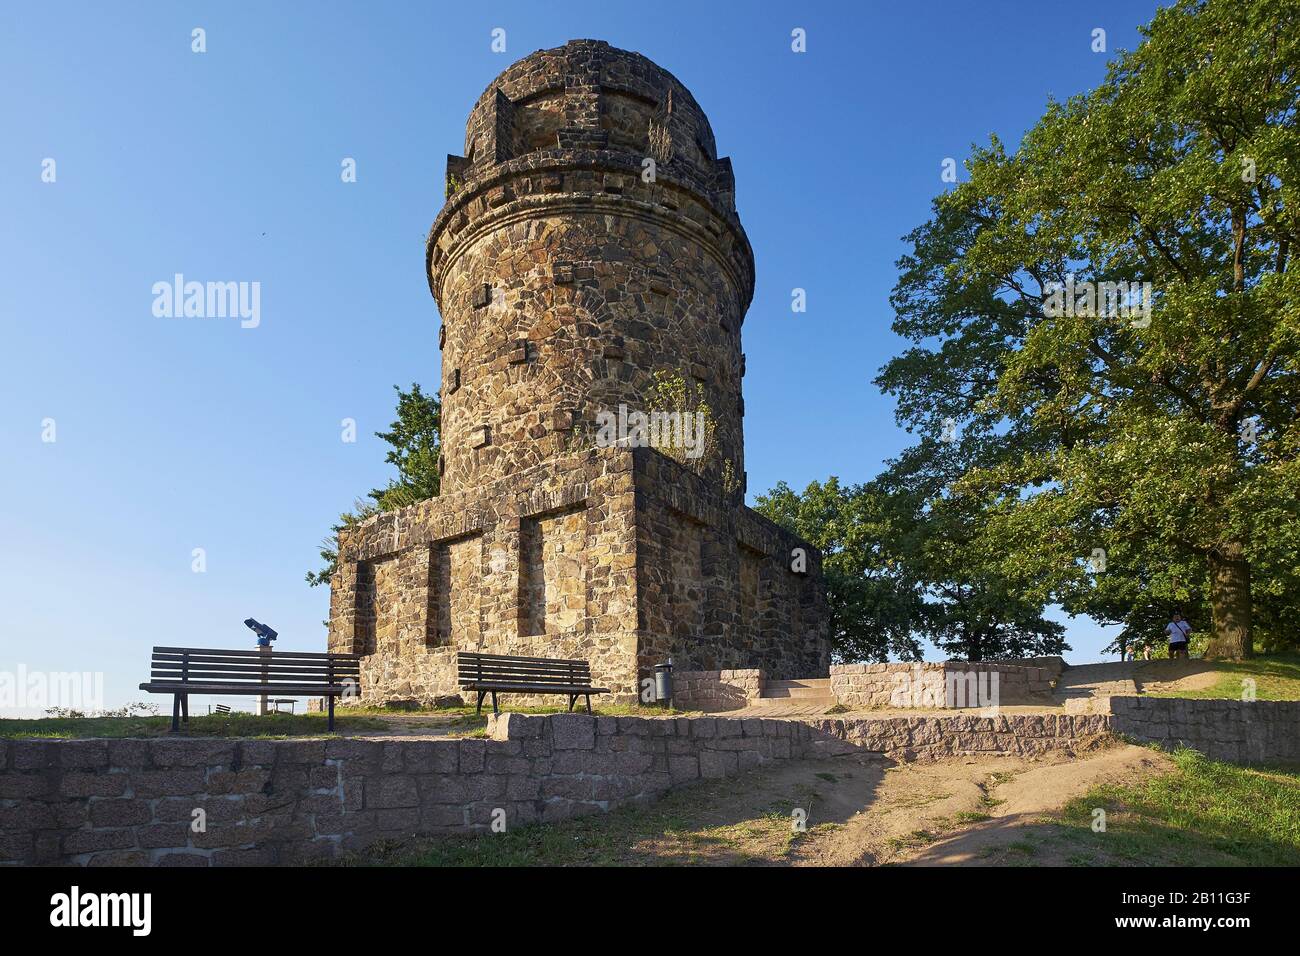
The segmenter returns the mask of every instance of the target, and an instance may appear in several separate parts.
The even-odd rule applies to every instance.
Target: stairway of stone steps
[[[831,690],[829,677],[819,679],[779,680],[765,681],[761,693],[761,700],[779,700],[802,706],[813,707],[819,706],[832,707],[836,702]]]
[[[1057,702],[1114,696],[1126,696],[1139,694],[1139,686],[1135,680],[1136,662],[1111,662],[1095,664],[1074,665],[1067,668],[1058,680],[1054,695]]]

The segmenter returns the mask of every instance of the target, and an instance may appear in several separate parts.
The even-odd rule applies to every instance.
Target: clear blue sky
[[[993,131],[1014,145],[1051,97],[1063,98],[1098,84],[1109,56],[1090,51],[1093,28],[1105,28],[1109,51],[1134,46],[1154,3],[1111,0],[1074,5],[1031,3],[549,3],[75,4],[9,3],[0,30],[0,280],[0,503],[0,670],[104,671],[109,706],[140,698],[151,644],[251,647],[242,619],[252,614],[280,630],[279,648],[322,649],[329,594],[302,581],[332,518],[389,475],[375,431],[392,421],[395,382],[438,387],[437,313],[423,276],[423,238],[440,206],[444,154],[460,152],[467,110],[495,75],[528,52],[588,36],[642,52],[680,77],[711,117],[720,154],[733,157],[740,214],[756,251],[758,287],[745,327],[747,464],[751,494],[784,480],[799,488],[812,479],[866,480],[908,442],[871,379],[898,347],[887,300],[905,233],[926,219],[945,156],[961,160]],[[180,272],[193,279],[261,282],[261,324],[154,317],[152,286]],[[1094,660],[1107,640],[1090,621],[1071,624],[1072,661]],[[791,288],[807,289],[808,313],[790,312]],[[792,28],[807,29],[808,52],[790,52]],[[341,442],[341,419],[357,420],[360,440]],[[356,158],[358,182],[340,182],[343,158]],[[192,28],[206,29],[207,53],[191,52]],[[494,27],[506,29],[507,53],[490,51]],[[206,549],[207,573],[192,573],[192,549]],[[57,182],[41,182],[44,159],[55,159]],[[54,419],[57,441],[42,442],[42,420]]]

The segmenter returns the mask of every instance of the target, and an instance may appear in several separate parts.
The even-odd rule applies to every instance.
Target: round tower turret
[[[679,379],[707,401],[714,425],[715,446],[698,470],[717,481],[743,481],[741,325],[753,292],[753,253],[735,210],[730,160],[718,159],[709,122],[689,91],[676,78],[644,57],[593,40],[575,40],[555,49],[536,52],[506,69],[479,99],[469,116],[463,157],[448,156],[445,205],[433,224],[426,247],[430,289],[441,311],[443,490],[453,493],[591,446],[601,412],[666,410],[654,402],[656,372]]]

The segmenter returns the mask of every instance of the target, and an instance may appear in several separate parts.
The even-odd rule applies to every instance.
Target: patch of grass
[[[393,721],[397,725],[409,727],[411,723],[430,722],[429,731],[444,736],[481,738],[486,736],[486,727],[490,708],[478,715],[473,707],[461,706],[419,710],[402,710],[379,708],[366,708],[365,712],[387,717],[412,717],[418,720],[405,722]],[[631,716],[660,718],[686,715],[693,712],[631,704],[610,704],[603,707],[593,707],[593,716]],[[532,715],[545,715],[568,712],[565,705],[558,706],[502,707],[502,714],[517,713]],[[574,711],[585,714],[585,708]]]
[[[962,811],[955,814],[952,818],[954,822],[961,824],[966,824],[984,822],[992,819],[991,815],[983,813],[968,811]]]
[[[134,717],[106,717],[11,719],[0,719],[0,738],[112,738],[165,736],[170,732],[171,716],[138,716]],[[327,735],[327,715],[323,713],[271,714],[263,716],[235,712],[228,715],[213,714],[192,715],[188,724],[182,724],[182,735],[211,737],[285,737],[309,735]],[[349,714],[336,714],[335,733],[340,734],[361,730],[381,729],[386,725],[379,718]]]
[[[1072,854],[1093,856],[1119,864],[1201,866],[1261,866],[1300,865],[1300,771],[1252,769],[1209,760],[1198,752],[1183,749],[1174,754],[1175,770],[1132,786],[1103,786],[1070,803],[1061,814]],[[1106,809],[1106,833],[1091,832],[1094,808]]]
[[[163,736],[170,731],[171,717],[165,716],[102,717],[51,717],[32,719],[0,719],[0,738],[110,738]],[[335,734],[363,731],[380,731],[397,726],[408,726],[394,718],[440,718],[429,722],[428,732],[449,736],[484,737],[488,713],[476,715],[472,706],[414,710],[392,707],[341,707],[336,710]],[[327,734],[327,715],[322,712],[257,716],[246,712],[233,712],[229,714],[193,714],[187,724],[182,724],[182,736],[285,737]],[[612,704],[593,709],[595,716],[682,716],[690,712],[643,706]],[[532,707],[510,708],[506,712],[541,714],[564,712],[568,709],[561,705],[554,707]]]
[[[948,792],[937,792],[932,794],[922,794],[917,796],[899,799],[894,803],[897,807],[905,809],[917,809],[922,808],[932,803],[951,798],[952,794]]]
[[[826,772],[817,772],[815,776],[825,781],[832,783],[838,782],[838,777],[832,773]]]
[[[897,850],[923,847],[935,841],[939,835],[929,830],[918,829],[904,836],[891,838],[888,843],[892,848]]]
[[[1153,691],[1149,696],[1212,699],[1243,699],[1243,679],[1250,678],[1256,681],[1256,695],[1258,700],[1300,700],[1300,651],[1263,656],[1241,661],[1216,661],[1206,662],[1217,674],[1216,683],[1207,688],[1196,690]]]
[[[980,804],[983,808],[992,809],[1006,802],[1003,798],[994,797],[991,791],[1014,778],[1015,774],[1002,771],[996,771],[988,775],[988,780],[985,785],[980,788],[982,792],[980,799]]]

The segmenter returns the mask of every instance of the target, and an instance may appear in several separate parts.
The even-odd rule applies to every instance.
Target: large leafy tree
[[[1155,15],[1136,51],[1120,55],[1097,90],[1050,106],[1012,155],[997,139],[973,153],[966,181],[935,201],[933,218],[913,233],[894,295],[895,330],[916,344],[881,370],[880,385],[897,396],[899,421],[927,435],[956,424],[962,443],[977,443],[981,451],[949,491],[976,503],[988,516],[980,546],[1033,596],[1137,628],[1149,627],[1175,605],[1208,606],[1212,617],[1211,654],[1250,655],[1256,623],[1275,628],[1280,604],[1295,596],[1300,535],[1300,433],[1294,415],[1300,399],[1300,284],[1293,256],[1300,233],[1296,193],[1300,170],[1300,5],[1293,0],[1183,0]],[[1150,310],[1110,315],[1087,294],[1104,283],[1150,283]]]
[[[376,436],[390,445],[385,461],[397,468],[397,477],[382,488],[373,489],[367,498],[357,498],[351,511],[342,514],[320,546],[321,569],[305,574],[310,586],[327,584],[337,568],[337,545],[339,532],[350,528],[378,512],[394,510],[440,494],[440,477],[437,466],[440,449],[441,405],[437,395],[425,395],[418,383],[413,383],[409,392],[394,385],[398,395],[396,418],[387,432],[376,432]]]
[[[952,658],[973,661],[1058,654],[1066,650],[1063,626],[1044,617],[1044,599],[1027,593],[1004,570],[999,553],[991,552],[985,532],[988,516],[974,495],[953,495],[949,489],[980,452],[978,444],[926,439],[903,453],[873,483],[902,513],[898,522],[909,531],[895,546],[899,560],[907,569],[925,609],[918,622],[921,633]]]
[[[810,541],[821,550],[831,612],[833,649],[837,659],[847,661],[920,660],[925,639],[953,658],[971,660],[1059,653],[1065,649],[1060,625],[1042,618],[1042,605],[1017,593],[993,562],[979,552],[980,513],[963,500],[942,494],[946,478],[950,477],[955,451],[928,440],[905,454],[873,482],[845,487],[834,476],[824,483],[812,482],[801,495],[782,483],[756,500],[757,510]]]
[[[833,476],[824,483],[812,482],[801,495],[782,482],[755,502],[756,510],[813,544],[822,552],[831,624],[833,654],[840,661],[886,661],[891,655],[904,660],[921,660],[919,637],[924,609],[915,580],[899,557],[908,531],[905,508],[873,485],[844,486]]]

